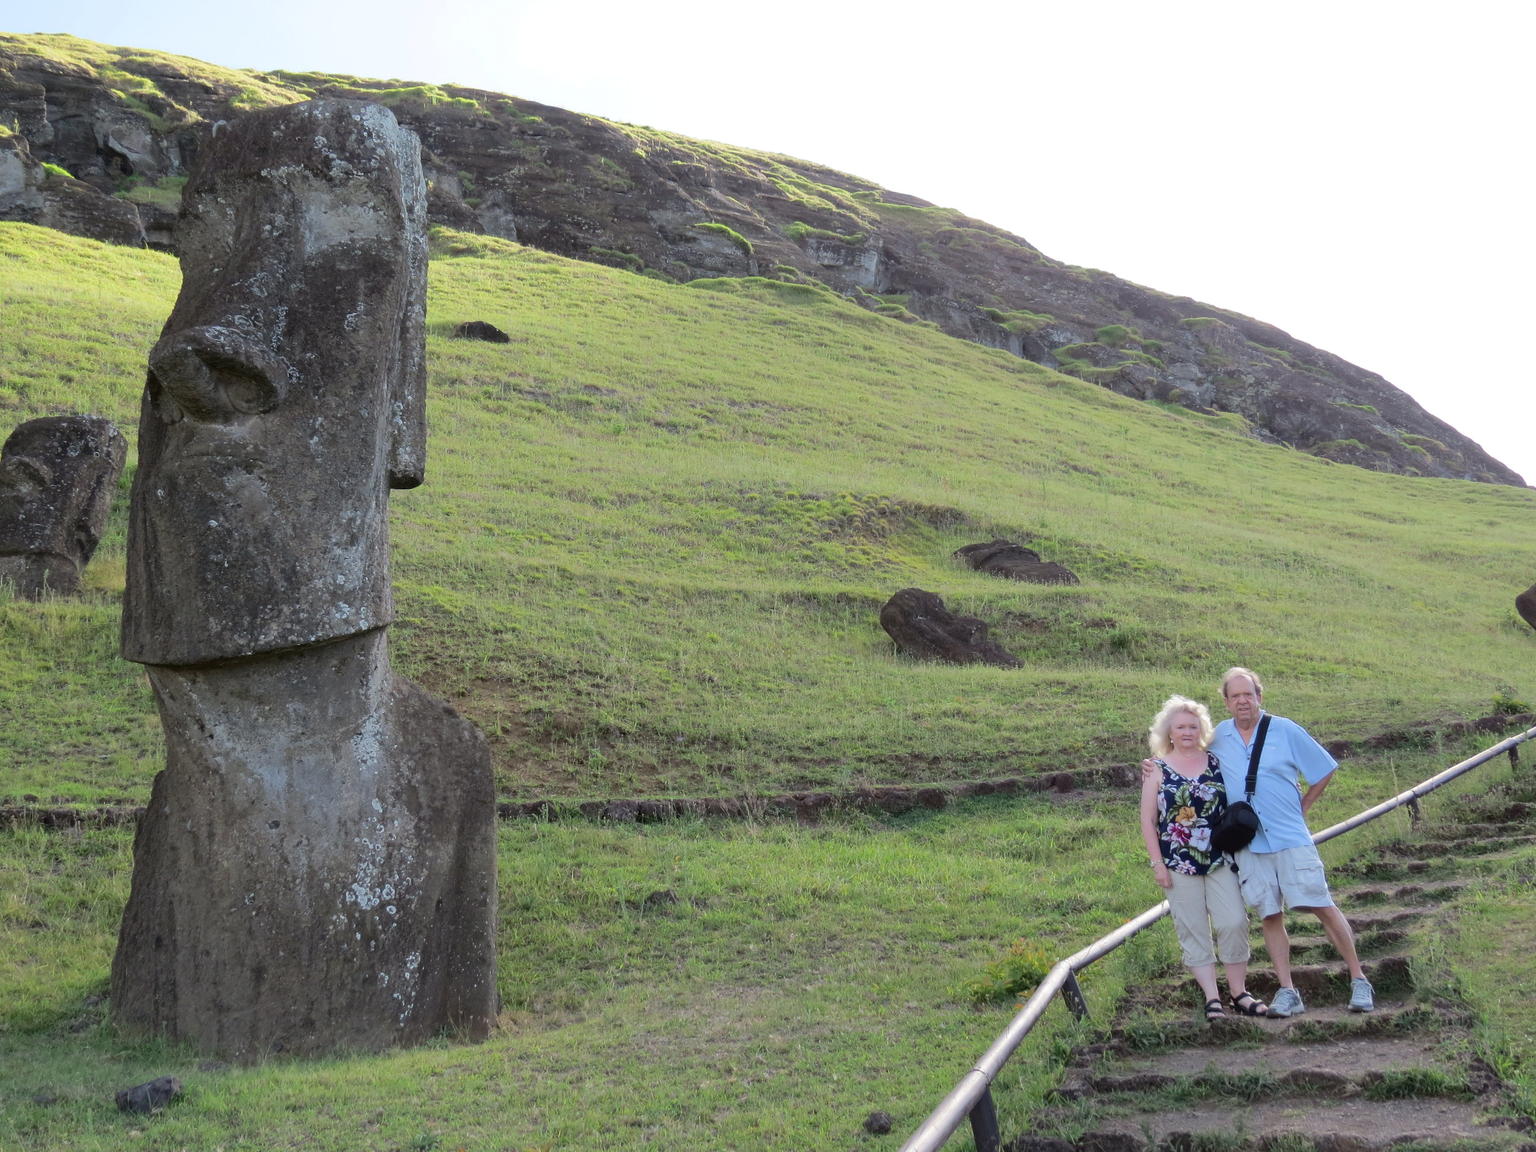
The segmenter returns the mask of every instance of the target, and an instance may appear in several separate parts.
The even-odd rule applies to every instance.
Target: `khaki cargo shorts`
[[[1328,907],[1334,904],[1327,885],[1324,866],[1314,845],[1309,844],[1267,853],[1256,853],[1246,848],[1237,853],[1238,875],[1244,902],[1262,918],[1273,916],[1289,908],[1309,908]]]

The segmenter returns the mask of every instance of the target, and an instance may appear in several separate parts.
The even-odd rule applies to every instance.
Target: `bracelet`
[[[1165,866],[1166,862],[1164,860],[1158,859],[1160,860],[1150,861],[1148,866],[1154,867],[1161,866]]]

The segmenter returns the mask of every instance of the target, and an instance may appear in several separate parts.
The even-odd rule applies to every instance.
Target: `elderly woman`
[[[1198,702],[1177,695],[1170,697],[1149,727],[1149,745],[1153,756],[1143,777],[1140,810],[1142,832],[1156,883],[1166,892],[1183,958],[1205,997],[1204,1012],[1208,1021],[1226,1018],[1216,980],[1216,959],[1224,964],[1233,1012],[1249,1016],[1266,1016],[1269,1008],[1245,989],[1249,947],[1247,914],[1233,868],[1210,848],[1211,825],[1227,801],[1220,766],[1215,756],[1206,750],[1213,732],[1208,710]]]

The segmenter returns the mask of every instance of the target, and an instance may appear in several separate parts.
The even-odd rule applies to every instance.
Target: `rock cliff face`
[[[1368,469],[1520,485],[1522,478],[1383,379],[1257,320],[1049,258],[1025,241],[990,225],[819,165],[624,125],[482,90],[316,74],[237,72],[163,54],[103,46],[66,36],[0,36],[0,219],[24,220],[111,241],[170,247],[180,188],[210,126],[254,107],[324,96],[372,99],[387,105],[423,139],[431,221],[665,279],[754,276],[821,281],[896,322],[932,323],[947,333],[1051,366],[1129,396],[1239,415],[1255,436]]]

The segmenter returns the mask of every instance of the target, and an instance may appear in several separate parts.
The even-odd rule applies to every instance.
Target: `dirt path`
[[[1475,1054],[1470,1013],[1448,990],[1414,969],[1413,955],[1454,917],[1457,897],[1476,876],[1497,867],[1502,856],[1536,840],[1536,785],[1527,783],[1458,802],[1465,822],[1422,824],[1407,844],[1385,845],[1330,872],[1335,899],[1353,924],[1365,969],[1376,987],[1377,1011],[1366,1015],[1347,1012],[1348,976],[1311,915],[1290,918],[1295,982],[1306,1004],[1306,1014],[1283,1020],[1230,1019],[1207,1026],[1198,1010],[1199,991],[1183,969],[1128,996],[1104,1039],[1078,1049],[1054,1101],[1032,1121],[1029,1132],[1005,1145],[1012,1152],[1341,1152],[1499,1152],[1536,1152],[1527,1122],[1512,1120],[1499,1079]],[[1267,998],[1275,986],[1255,923],[1253,989]]]

